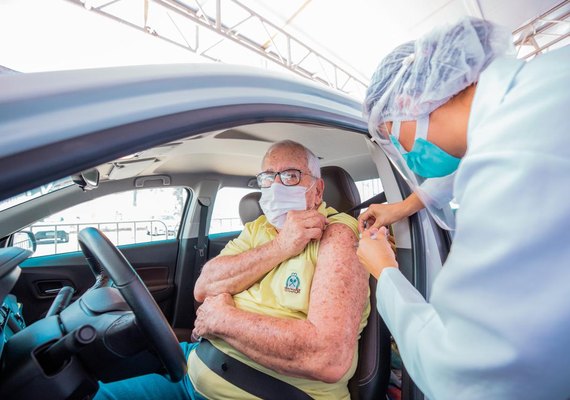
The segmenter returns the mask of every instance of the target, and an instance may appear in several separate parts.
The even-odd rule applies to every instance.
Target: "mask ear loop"
[[[392,124],[391,135],[395,137],[397,139],[399,139],[400,131],[400,121],[393,121]]]
[[[427,136],[429,125],[429,115],[427,115],[416,120],[416,128],[414,142],[419,139],[423,139],[427,141]]]
[[[305,194],[309,192],[315,185],[318,180],[323,178],[317,178],[313,176],[313,182],[310,186],[305,189]],[[321,195],[321,202],[324,201]],[[316,206],[316,209],[318,209],[318,206]]]
[[[322,178],[311,177],[313,178],[313,182],[310,186],[306,188],[305,193],[309,192],[314,186],[319,178],[320,179]]]

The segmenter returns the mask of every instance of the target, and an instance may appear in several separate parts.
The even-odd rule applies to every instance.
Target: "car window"
[[[107,195],[75,206],[46,217],[22,230],[22,232],[31,232],[35,238],[37,247],[33,257],[71,252],[80,250],[77,239],[78,232],[87,227],[95,227],[102,231],[115,245],[122,245],[149,242],[177,238],[183,211],[188,197],[188,191],[183,188],[170,188],[163,188],[141,189]],[[14,236],[14,245],[18,245]]]
[[[359,192],[361,199],[361,203],[384,191],[380,179],[376,178],[377,179],[372,179],[355,182],[357,188]],[[365,209],[361,210],[364,211]]]
[[[258,189],[228,187],[224,187],[217,193],[212,214],[212,219],[210,225],[209,234],[221,233],[239,231],[244,228],[239,215],[239,204],[241,199],[248,193],[259,191]]]

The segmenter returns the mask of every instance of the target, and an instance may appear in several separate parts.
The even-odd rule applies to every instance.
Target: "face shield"
[[[444,229],[449,230],[455,230],[455,218],[454,213],[449,203],[452,197],[453,188],[454,172],[445,176],[433,178],[426,178],[417,174],[410,169],[406,160],[403,155],[405,151],[398,141],[397,134],[394,136],[385,123],[391,120],[386,119],[382,112],[385,108],[386,102],[390,97],[395,88],[399,83],[406,71],[413,62],[415,57],[413,53],[403,59],[400,69],[385,92],[372,109],[369,116],[368,125],[369,132],[374,140],[381,148],[412,190],[416,193],[438,225]],[[419,131],[425,131],[422,135],[427,136],[427,122],[428,115],[417,118],[418,122]],[[393,122],[392,127],[397,126]]]

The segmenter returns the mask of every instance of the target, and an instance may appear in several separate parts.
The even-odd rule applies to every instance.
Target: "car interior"
[[[176,380],[185,372],[185,365],[175,350],[178,341],[190,341],[197,305],[193,296],[193,287],[204,263],[218,254],[228,242],[239,235],[241,228],[212,233],[213,213],[219,192],[225,188],[238,188],[251,191],[235,201],[234,212],[243,225],[261,215],[254,177],[260,171],[262,157],[272,143],[285,139],[295,140],[310,148],[320,159],[325,186],[324,201],[339,211],[357,216],[365,205],[355,183],[379,178],[386,192],[370,193],[373,201],[386,201],[386,193],[394,200],[406,196],[405,189],[385,159],[371,144],[365,133],[331,125],[283,122],[262,122],[195,134],[189,131],[185,137],[95,166],[89,173],[73,178],[78,182],[0,211],[0,250],[19,253],[0,253],[13,261],[0,263],[0,283],[6,311],[2,320],[0,391],[2,398],[29,398],[49,389],[56,398],[83,398],[96,392],[98,381],[112,381],[155,371]],[[71,230],[72,223],[60,222],[61,227],[41,228],[44,240],[46,230],[55,231],[52,242],[35,240],[34,226],[52,215],[109,195],[137,190],[172,188],[181,188],[185,197],[177,220],[156,238],[148,227],[144,241],[122,245],[113,240],[113,232],[106,232],[111,240],[84,220]],[[391,335],[377,313],[371,312],[368,323],[360,338],[358,367],[349,387],[352,399],[373,399],[385,397],[391,370]],[[412,280],[425,285],[425,278],[416,274],[423,234],[419,222],[412,217],[393,226],[398,246],[397,255],[403,272]],[[58,229],[66,231],[67,241],[77,243],[72,250],[34,256],[32,250],[67,245],[58,241]],[[402,388],[405,399],[422,398],[407,377]],[[28,250],[17,248],[18,235],[29,235]],[[375,304],[375,279],[370,280],[371,303]],[[94,184],[88,184],[84,178],[90,175],[99,177]],[[66,335],[61,334],[58,324],[65,326]]]

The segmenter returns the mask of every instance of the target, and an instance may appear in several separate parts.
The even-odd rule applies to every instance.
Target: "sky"
[[[188,51],[127,26],[103,17],[65,0],[0,0],[0,65],[23,72],[89,68],[124,65],[171,63],[212,62]],[[402,31],[402,21],[398,19],[388,19],[382,22],[382,35],[375,36],[377,30],[372,24],[376,15],[384,13],[398,15],[402,10],[400,3],[365,0],[353,0],[348,8],[338,7],[339,0],[328,0],[337,7],[326,7],[326,2],[312,0],[289,25],[283,21],[308,0],[292,0],[284,2],[257,0],[244,0],[243,2],[294,34],[326,56],[346,67],[363,79],[368,79],[380,58],[378,54],[386,52],[403,40],[409,39],[414,33]],[[244,56],[243,49],[235,51],[235,55],[229,54],[230,50],[227,45],[223,50],[230,62],[264,67],[268,64],[255,57]],[[139,21],[143,18],[143,0],[123,0],[112,7],[130,7],[129,13]],[[209,6],[215,4],[213,0],[199,0]],[[228,7],[224,11],[226,16],[235,11]],[[151,22],[154,14],[151,1]],[[450,0],[433,0],[438,3]],[[194,0],[187,0],[189,4],[194,4]],[[326,10],[326,19],[321,17]]]
[[[124,65],[203,62],[207,61],[192,53],[111,20],[99,16],[66,1],[58,0],[0,0],[0,65],[22,72],[30,72],[119,66]]]
[[[238,0],[245,5],[255,10],[309,45],[366,81],[370,77],[381,58],[397,45],[425,33],[436,25],[452,21],[461,16],[478,15],[502,24],[512,30],[556,4],[558,0],[382,0],[257,0]],[[0,66],[23,72],[30,72],[150,64],[212,62],[189,51],[128,26],[101,16],[67,0],[0,0]],[[249,55],[247,50],[226,41],[210,52],[215,56],[223,51],[225,62],[243,64],[272,69],[281,69],[264,58]],[[181,32],[189,39],[193,34],[180,18],[176,25],[162,23],[177,16],[173,13],[158,12],[159,7],[151,0],[149,4],[149,25],[160,26],[161,34],[180,39]],[[80,0],[95,4],[112,3],[109,9],[121,11],[135,22],[144,20],[144,0]],[[230,0],[222,0],[223,9],[222,18],[238,21],[241,17]],[[205,10],[212,10],[216,2],[212,0],[199,0]],[[217,37],[208,38],[207,31],[199,36],[208,48],[207,40],[216,41]],[[195,6],[197,0],[181,0]]]
[[[85,8],[64,0],[0,0],[0,65],[21,72],[34,72],[119,66],[128,65],[208,62],[212,61],[146,33],[91,12]],[[210,52],[215,56],[223,52],[223,62],[247,65],[281,71],[285,70],[261,57],[251,54],[229,40]],[[143,20],[143,0],[124,0],[111,6],[120,11],[124,11],[139,23]],[[165,27],[172,30],[172,24],[164,24],[165,19],[175,15],[171,13],[167,16],[156,12],[158,8],[150,2],[149,23],[162,28],[161,33],[177,36],[177,32],[165,32]],[[286,26],[298,36],[345,67],[350,68],[353,63],[343,61],[324,46],[309,39],[307,34]],[[282,26],[285,16],[256,5],[260,12]],[[338,33],[332,38],[330,31],[324,31],[331,44],[347,40],[346,35]],[[218,36],[206,37],[208,31],[202,31],[201,38],[204,48],[208,46],[207,39],[214,43],[218,40]],[[363,73],[355,68],[350,71],[357,74],[360,79],[366,81],[370,71]],[[355,86],[355,97],[363,96],[364,86]],[[234,11],[227,7],[224,11],[226,18]],[[305,10],[309,18],[314,18],[310,7]],[[215,1],[200,0],[212,7]],[[301,24],[311,24],[304,19],[300,19]],[[290,10],[273,10],[288,14]],[[184,25],[180,20],[177,25],[184,29]],[[356,26],[353,21],[348,21],[350,25]],[[163,21],[157,21],[161,16]],[[360,32],[354,32],[355,37]]]

